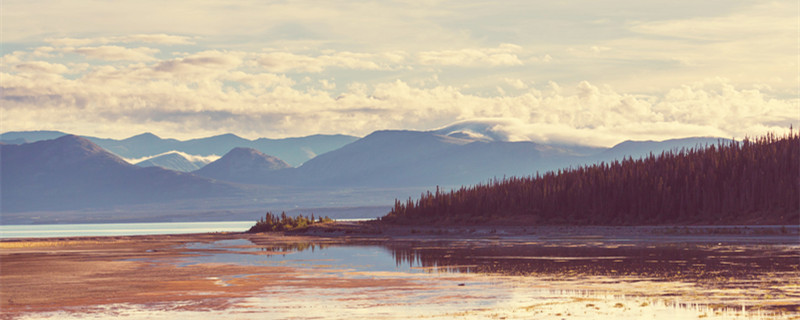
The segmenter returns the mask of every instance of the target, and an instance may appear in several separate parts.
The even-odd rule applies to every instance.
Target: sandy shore
[[[194,301],[193,308],[224,308],[229,299],[244,296],[271,283],[298,274],[292,269],[276,267],[254,267],[225,264],[204,264],[179,267],[174,261],[180,257],[190,255],[183,244],[245,238],[259,238],[263,241],[279,241],[280,236],[274,235],[220,234],[197,234],[193,235],[176,235],[42,239],[24,239],[0,242],[0,284],[0,304],[4,318],[12,318],[22,313],[61,310],[77,310],[95,305],[120,303],[143,304],[162,303],[178,301]],[[250,274],[248,281],[239,281],[233,285],[222,286],[217,283],[220,277]]]
[[[715,236],[720,239],[738,239],[751,236],[797,237],[797,227],[785,231],[778,229],[756,229],[739,227],[707,229],[698,228],[664,227],[651,228],[611,227],[587,228],[560,227],[524,228],[429,228],[363,229],[349,223],[333,227],[314,229],[307,235],[223,233],[209,234],[142,236],[93,237],[0,240],[0,306],[4,320],[31,313],[54,311],[91,312],[94,306],[102,305],[125,304],[159,306],[171,304],[190,310],[224,310],[236,299],[250,297],[263,288],[289,286],[296,288],[332,289],[341,288],[418,288],[419,284],[410,279],[394,278],[357,278],[341,279],[318,274],[310,275],[307,269],[286,266],[260,265],[255,266],[215,263],[181,265],[181,259],[216,249],[186,248],[187,243],[208,243],[224,240],[244,239],[260,244],[312,241],[316,243],[343,243],[354,237],[384,241],[391,239],[432,238],[450,239],[467,237],[488,238],[525,236],[546,239],[568,236],[577,239],[601,239],[605,237],[643,237],[648,238],[665,236],[691,238]],[[261,251],[242,254],[274,254],[277,252]]]

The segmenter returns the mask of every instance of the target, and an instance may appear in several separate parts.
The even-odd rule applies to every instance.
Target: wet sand
[[[4,320],[26,314],[52,311],[93,312],[92,307],[100,305],[126,304],[162,306],[180,302],[181,309],[198,311],[224,309],[230,306],[231,299],[248,297],[265,287],[283,286],[325,288],[380,287],[410,286],[410,281],[393,279],[340,279],[318,275],[309,277],[309,271],[296,268],[268,266],[247,266],[209,263],[181,266],[177,259],[194,255],[223,251],[219,249],[204,250],[185,248],[186,244],[238,239],[247,239],[263,243],[278,243],[310,241],[330,242],[339,240],[316,237],[312,239],[300,236],[285,237],[279,234],[259,234],[230,233],[217,234],[59,238],[37,239],[16,239],[12,241],[0,241],[0,306]],[[278,254],[279,252],[248,252],[247,254]]]
[[[305,318],[327,307],[303,309],[327,301],[346,309],[329,308],[331,312],[350,311],[368,306],[373,312],[361,318],[405,318],[398,310],[408,310],[407,317],[470,318],[488,318],[505,313],[507,318],[524,317],[535,315],[568,318],[564,310],[579,310],[569,314],[619,318],[626,313],[636,319],[636,306],[641,312],[669,305],[659,298],[665,294],[685,297],[675,303],[719,303],[718,299],[700,294],[687,282],[669,282],[664,279],[634,275],[616,275],[612,278],[578,271],[572,274],[559,269],[555,274],[521,277],[504,273],[502,268],[486,269],[491,275],[452,273],[410,275],[369,272],[337,270],[337,266],[308,268],[291,265],[248,265],[233,263],[185,263],[190,257],[225,253],[249,247],[262,249],[257,251],[234,251],[246,255],[286,254],[278,250],[263,249],[275,245],[312,243],[316,244],[379,243],[395,250],[399,260],[405,244],[412,240],[434,240],[451,241],[465,238],[492,241],[491,245],[503,245],[503,241],[545,241],[567,237],[580,241],[602,241],[607,238],[660,239],[668,237],[691,241],[704,241],[711,237],[720,241],[777,241],[797,244],[797,230],[793,228],[786,234],[779,230],[725,229],[714,234],[708,230],[620,228],[508,228],[383,230],[364,233],[354,232],[351,225],[315,230],[313,236],[301,235],[225,233],[214,234],[0,240],[0,307],[3,319],[26,318],[58,311],[58,317],[74,314],[94,314],[104,317],[130,313],[132,309],[179,313],[202,318],[216,312],[236,318],[249,318],[248,312],[263,313],[268,304],[272,314]],[[747,302],[751,309],[762,300],[765,307],[778,306],[778,313],[768,313],[769,317],[791,318],[800,316],[796,300],[800,298],[800,276],[796,268],[772,274],[785,280],[769,288],[741,287],[723,293],[736,296],[733,304],[741,304],[748,290],[765,296]],[[617,303],[580,294],[581,290],[595,290],[602,286],[604,294],[638,297]],[[453,268],[464,267],[463,261],[444,256],[419,256],[416,260],[431,259],[432,263]],[[243,238],[253,245],[221,247],[212,244]],[[482,302],[499,296],[511,306],[481,306]],[[419,304],[428,305],[429,313],[415,314],[407,308]],[[558,295],[548,294],[566,288],[579,294]],[[192,247],[186,244],[210,244]],[[771,292],[784,297],[767,296]],[[304,304],[302,299],[313,299]]]

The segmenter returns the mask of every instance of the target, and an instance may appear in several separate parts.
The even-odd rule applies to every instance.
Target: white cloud
[[[205,51],[194,54],[185,57],[162,61],[156,64],[152,69],[154,71],[181,77],[205,77],[228,72],[239,66],[242,62],[242,57],[245,53],[233,52],[211,51]]]
[[[314,73],[318,73],[322,72],[328,68],[340,68],[352,70],[390,70],[395,68],[395,64],[402,61],[403,55],[396,52],[392,52],[380,55],[364,53],[342,52],[328,51],[327,53],[315,56],[295,54],[287,52],[272,52],[263,54],[256,60],[266,71],[281,73],[293,72]]]
[[[419,52],[418,57],[419,63],[426,65],[459,66],[467,66],[471,67],[482,66],[507,66],[522,65],[523,63],[517,55],[523,51],[521,46],[510,44],[503,44],[496,48],[488,48],[449,50],[431,51]]]
[[[171,150],[166,152],[155,155],[147,156],[139,158],[121,158],[131,164],[136,164],[140,162],[144,161],[158,157],[169,154],[178,154],[186,159],[191,162],[199,162],[205,164],[218,160],[221,156],[213,154],[211,155],[205,156],[189,154],[184,152],[175,150]]]
[[[323,89],[328,90],[332,90],[336,88],[336,86],[335,82],[329,81],[326,79],[321,79],[323,80],[319,80],[319,82]]]
[[[516,119],[521,125],[507,125],[511,137],[541,141],[575,139],[592,144],[607,144],[634,137],[663,138],[690,135],[742,136],[785,127],[797,119],[797,51],[795,39],[797,4],[785,1],[751,2],[653,1],[637,3],[581,1],[567,3],[459,1],[425,2],[336,2],[300,1],[235,4],[214,0],[199,2],[100,2],[89,5],[44,0],[4,2],[4,40],[13,51],[2,56],[3,130],[54,129],[94,135],[123,137],[152,130],[166,136],[185,137],[231,132],[242,135],[276,137],[322,133],[366,134],[373,130],[392,128],[431,129],[454,121],[478,118]],[[68,51],[90,58],[77,61]]]
[[[45,62],[46,61],[32,61],[28,62],[24,62],[13,65],[13,70],[21,73],[58,74],[62,74],[67,72],[68,68],[61,64]]]
[[[98,47],[85,47],[64,49],[64,51],[78,53],[86,56],[90,58],[113,61],[150,61],[157,60],[152,56],[160,51],[158,49],[142,47],[134,48],[129,48],[118,46],[100,46]]]
[[[482,118],[513,119],[512,124],[499,124],[496,130],[505,130],[510,139],[544,142],[576,142],[595,145],[612,145],[626,139],[664,139],[697,135],[740,137],[785,128],[797,121],[797,99],[781,99],[756,89],[741,89],[719,78],[664,90],[663,94],[644,96],[621,93],[608,86],[582,82],[573,87],[562,88],[553,82],[542,88],[527,88],[517,93],[500,96],[483,96],[468,93],[457,87],[442,85],[421,87],[399,80],[369,84],[353,82],[337,93],[327,80],[312,88],[298,88],[292,79],[269,73],[250,73],[238,69],[246,55],[242,53],[210,51],[148,65],[98,66],[77,79],[59,76],[67,67],[45,63],[17,63],[12,69],[16,73],[3,73],[3,127],[9,130],[56,129],[84,134],[123,137],[146,131],[157,131],[159,135],[182,138],[230,132],[253,137],[281,137],[323,133],[341,133],[361,135],[380,129],[430,129],[458,120]],[[29,77],[24,72],[49,72],[50,77]]]
[[[796,34],[797,4],[786,1],[774,1],[754,4],[742,12],[738,12],[722,16],[711,16],[682,19],[673,19],[632,23],[631,30],[638,33],[685,39],[708,41],[737,41],[743,39],[762,37],[789,36]]]
[[[113,44],[136,43],[162,44],[167,45],[183,45],[196,44],[190,37],[164,34],[135,34],[133,35],[102,37],[86,38],[48,38],[45,41],[55,46],[64,47],[76,47],[97,44]]]
[[[505,78],[502,80],[508,85],[516,89],[523,89],[527,88],[527,84],[525,84],[521,79],[517,79]]]

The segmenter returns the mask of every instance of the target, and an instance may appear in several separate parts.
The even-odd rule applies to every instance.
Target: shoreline
[[[360,221],[313,226],[304,231],[265,233],[228,232],[168,235],[104,236],[0,239],[0,307],[3,311],[2,319],[10,319],[27,314],[42,312],[93,312],[99,306],[123,304],[148,306],[154,308],[178,308],[189,311],[224,310],[235,300],[250,297],[267,288],[277,288],[289,284],[293,288],[337,290],[354,287],[418,287],[412,279],[343,279],[330,276],[327,271],[288,266],[215,263],[184,264],[185,259],[208,254],[228,253],[254,255],[286,254],[268,248],[274,245],[313,243],[320,245],[342,245],[364,243],[393,244],[414,242],[476,240],[489,245],[495,241],[557,243],[564,240],[580,243],[634,243],[645,246],[648,241],[678,243],[705,242],[712,243],[772,243],[798,245],[799,226],[788,227],[783,234],[780,226],[762,227],[667,226],[613,227],[580,226],[500,227],[496,226],[443,228],[437,227],[421,227],[365,228]],[[188,244],[209,244],[225,240],[246,240],[249,244],[218,248],[189,247]],[[265,248],[257,252],[235,252],[242,246],[249,248]],[[468,275],[452,274],[451,278],[460,279]]]
[[[339,221],[312,226],[299,230],[276,232],[252,233],[241,231],[202,232],[194,233],[115,235],[64,236],[38,237],[0,238],[0,249],[6,247],[8,243],[47,241],[96,241],[100,239],[106,239],[122,241],[145,240],[155,237],[173,238],[190,237],[231,237],[270,234],[297,237],[310,237],[314,239],[330,237],[387,238],[401,238],[425,236],[472,237],[505,237],[534,236],[550,238],[555,237],[598,237],[602,238],[625,237],[701,236],[710,237],[718,236],[723,237],[739,236],[744,237],[800,237],[800,225],[657,225],[625,226],[565,225],[517,226],[495,225],[455,226],[425,226],[391,225],[378,223],[374,220],[363,220],[361,221]]]

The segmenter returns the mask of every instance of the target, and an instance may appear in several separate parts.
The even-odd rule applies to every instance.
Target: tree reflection
[[[733,278],[744,280],[766,273],[799,272],[797,263],[800,259],[800,254],[796,251],[779,247],[730,247],[722,248],[711,245],[687,244],[632,245],[572,244],[557,245],[549,244],[507,244],[451,242],[429,243],[390,243],[383,245],[391,251],[397,264],[434,271],[563,277],[606,275],[654,278],[684,278],[696,280]]]

